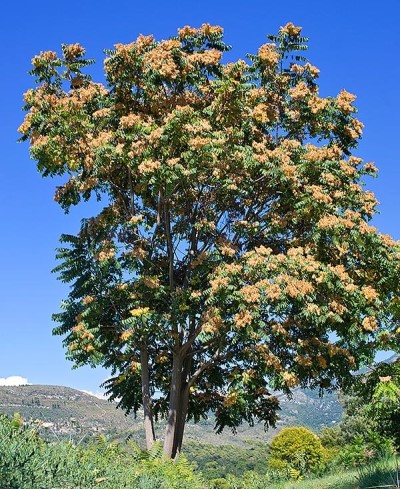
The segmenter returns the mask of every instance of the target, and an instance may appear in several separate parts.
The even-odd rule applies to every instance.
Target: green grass
[[[293,482],[283,481],[281,483],[273,484],[267,489],[352,489],[358,488],[358,472],[355,470],[348,471],[326,476],[322,478],[305,480]]]
[[[358,469],[348,470],[343,470],[337,469],[337,473],[316,479],[309,479],[296,482],[288,482],[288,481],[272,484],[267,489],[370,489],[374,488],[387,489],[393,489],[400,488],[397,484],[397,472],[400,468],[399,466],[400,462],[394,458],[389,460],[384,460]]]

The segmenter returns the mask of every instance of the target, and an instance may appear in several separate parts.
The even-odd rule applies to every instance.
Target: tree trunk
[[[174,440],[173,451],[174,457],[181,451],[184,432],[188,407],[190,388],[189,384],[190,374],[192,366],[192,361],[191,348],[187,351],[183,362],[182,375],[181,388],[180,403],[178,407],[177,418]]]
[[[164,442],[164,456],[168,458],[174,458],[176,454],[175,445],[175,435],[177,427],[178,413],[179,410],[180,412],[182,388],[181,390],[182,382],[182,369],[183,363],[180,355],[174,353],[173,358],[172,377],[171,381],[169,405],[169,410]]]
[[[186,421],[186,417],[188,408],[189,394],[189,387],[186,382],[181,390],[180,403],[179,408],[177,414],[177,418],[174,438],[173,451],[173,457],[180,453],[182,446],[184,432]]]
[[[155,440],[155,435],[153,418],[152,407],[152,402],[150,392],[150,380],[148,358],[148,353],[146,347],[143,346],[141,353],[141,370],[142,392],[142,398],[144,413],[144,423],[146,442],[146,446],[147,450],[151,449]]]

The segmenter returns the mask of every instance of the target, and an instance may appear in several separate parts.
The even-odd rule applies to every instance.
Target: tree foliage
[[[393,440],[398,450],[400,446],[400,361],[398,357],[389,362],[380,362],[375,365],[365,373],[357,376],[354,383],[349,391],[349,395],[347,403],[347,417],[350,421],[357,420],[365,426],[369,425],[373,427],[374,431]]]
[[[110,366],[114,375],[104,386],[127,412],[144,406],[148,439],[153,438],[152,416],[167,418],[166,453],[172,455],[180,448],[185,420],[216,412],[216,431],[260,420],[269,425],[275,422],[278,403],[269,388],[289,391],[297,385],[328,389],[350,380],[350,371],[371,358],[377,348],[397,346],[398,334],[390,325],[392,301],[399,291],[397,243],[368,224],[378,203],[372,193],[363,189],[363,177],[376,174],[376,167],[352,155],[363,126],[355,117],[354,96],[344,90],[335,97],[319,97],[317,81],[319,70],[302,57],[308,40],[301,36],[301,28],[289,23],[245,61],[222,62],[222,54],[228,50],[221,27],[204,24],[201,28],[183,27],[176,36],[162,42],[141,34],[134,42],[107,50],[104,64],[106,84],[94,82],[87,71],[91,63],[80,44],[63,45],[61,57],[51,50],[34,57],[32,74],[39,85],[25,94],[27,116],[20,129],[43,176],[68,178],[58,187],[54,198],[66,212],[83,200],[98,199],[103,207],[98,215],[84,219],[78,235],[62,235],[57,271],[62,282],[71,283],[71,291],[56,319],[60,324],[54,334],[63,335],[68,357],[78,365],[87,364]]]
[[[270,455],[268,461],[268,466],[272,469],[283,471],[295,470],[301,475],[306,473],[315,471],[322,467],[324,460],[324,449],[317,435],[306,428],[302,427],[289,427],[284,429],[272,440],[270,448]]]

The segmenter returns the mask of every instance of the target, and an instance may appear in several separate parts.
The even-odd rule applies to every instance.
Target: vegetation
[[[162,447],[156,444],[150,452],[141,452],[135,444],[131,443],[128,450],[124,450],[115,442],[110,443],[100,435],[95,442],[83,447],[67,442],[45,443],[37,434],[36,429],[24,427],[20,416],[16,415],[12,419],[0,414],[0,488],[5,489],[47,489],[58,487],[65,489],[90,489],[94,488],[113,489],[131,488],[144,489],[202,489],[204,486],[199,476],[195,475],[191,467],[184,457],[180,457],[176,462],[161,460]]]
[[[78,442],[46,442],[38,436],[37,425],[24,426],[21,416],[17,414],[12,418],[0,414],[0,488],[5,489],[29,489],[61,487],[65,489],[121,488],[150,489],[184,488],[219,489],[329,489],[365,488],[376,485],[396,486],[399,475],[390,440],[374,432],[362,437],[360,431],[349,444],[342,445],[342,440],[351,433],[347,426],[345,436],[336,428],[322,431],[320,439],[306,428],[288,428],[275,438],[270,447],[263,443],[250,442],[243,447],[221,446],[187,443],[185,456],[196,463],[191,465],[183,455],[171,462],[162,457],[162,446],[158,443],[149,451],[143,451],[132,441],[110,441],[102,435]]]
[[[273,439],[270,448],[270,456],[268,462],[269,468],[286,472],[298,477],[308,473],[316,472],[322,469],[324,462],[324,450],[320,440],[316,435],[306,428],[300,427],[291,427],[283,430]]]
[[[189,442],[185,444],[184,455],[196,466],[198,471],[208,480],[212,480],[224,478],[228,474],[240,478],[247,472],[251,471],[260,474],[266,474],[267,470],[267,463],[268,445],[265,443],[249,441],[242,447],[231,445],[215,445],[198,442]]]
[[[397,449],[400,450],[400,358],[396,357],[389,362],[381,362],[375,365],[367,372],[357,377],[350,390],[350,396],[347,410],[352,417],[358,417],[368,421],[372,425],[374,430],[382,435],[393,439]]]
[[[116,408],[116,404],[68,387],[43,385],[27,385],[16,387],[0,386],[0,412],[12,415],[17,411],[27,420],[40,420],[43,426],[38,428],[40,433],[46,440],[63,439],[72,439],[78,441],[82,439],[90,439],[94,433],[103,434],[112,439],[124,440],[128,437],[144,448],[142,411],[138,413],[135,419],[134,415],[125,416],[123,412]],[[320,431],[321,426],[339,422],[343,409],[338,401],[336,393],[324,395],[321,399],[315,391],[295,389],[292,398],[288,399],[284,396],[279,396],[281,409],[279,413],[278,428],[266,432],[262,423],[251,427],[246,424],[239,427],[236,434],[227,430],[217,435],[213,430],[215,419],[212,415],[198,423],[188,422],[185,432],[185,443],[200,442],[205,445],[227,445],[242,448],[249,448],[247,441],[251,440],[263,444],[271,440],[279,428],[286,426],[303,425],[316,432]],[[161,421],[154,426],[158,438],[162,435],[164,426]],[[185,447],[184,452],[190,456]]]

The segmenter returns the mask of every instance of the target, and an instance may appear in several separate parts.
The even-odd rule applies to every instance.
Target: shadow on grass
[[[400,489],[400,474],[399,459],[391,459],[389,460],[384,460],[371,466],[366,466],[359,469],[358,479],[359,489]]]
[[[271,485],[271,489],[400,489],[400,473],[399,460],[393,459],[389,459],[360,468],[351,470],[338,470],[337,472],[317,479],[308,479],[298,482],[284,482]]]

